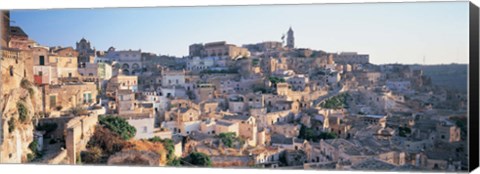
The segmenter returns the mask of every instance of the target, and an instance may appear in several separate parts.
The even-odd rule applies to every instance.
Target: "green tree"
[[[235,140],[235,133],[231,132],[227,133],[223,133],[219,134],[219,137],[224,145],[227,147],[233,147],[233,144]]]
[[[128,140],[135,136],[136,132],[136,131],[135,127],[131,126],[124,118],[111,116],[100,116],[99,119],[99,123],[104,126],[108,129],[117,134],[124,140]]]
[[[322,139],[334,139],[338,136],[334,133],[332,132],[322,132],[321,134],[320,132],[319,138]]]
[[[318,141],[318,137],[316,136],[315,131],[311,128],[309,128],[302,124],[299,132],[298,138],[304,139],[310,141]]]
[[[285,79],[277,77],[272,77],[274,76],[270,77],[269,76],[269,81],[274,85],[272,86],[276,86],[279,82],[280,83],[286,82]]]
[[[238,137],[235,136],[237,135],[233,132],[229,132],[227,133],[220,133],[218,136],[222,142],[226,147],[233,148],[236,143],[238,143],[242,145],[244,142],[244,140]]]
[[[201,166],[208,167],[212,166],[212,164],[211,160],[206,154],[199,152],[193,152],[189,154],[189,155],[182,159],[181,164],[184,165],[188,165]]]

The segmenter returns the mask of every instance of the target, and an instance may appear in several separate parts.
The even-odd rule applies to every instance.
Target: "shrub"
[[[30,153],[28,154],[27,155],[27,161],[31,161],[35,159],[35,155],[31,153]]]
[[[178,158],[173,158],[173,159],[168,161],[167,164],[169,166],[181,166],[181,160]]]
[[[164,147],[167,151],[168,152],[167,155],[168,162],[175,160],[174,152],[175,150],[174,144],[173,140],[169,139],[162,139],[159,137],[155,136],[155,137],[149,139],[150,142],[157,142],[162,143]]]
[[[28,157],[29,161],[31,161],[42,156],[42,154],[40,150],[39,148],[38,150],[38,141],[36,139],[34,140],[30,143],[28,147],[29,147],[29,148],[32,152],[30,157],[29,158],[27,154],[27,159]]]
[[[31,82],[24,78],[21,80],[20,86],[25,89],[31,88],[32,85]]]
[[[73,114],[75,116],[79,115],[83,115],[87,114],[87,110],[83,107],[79,105],[74,107],[73,107],[69,110],[68,111],[69,114]]]
[[[136,131],[135,127],[131,126],[124,118],[111,116],[100,116],[99,119],[99,123],[104,126],[108,129],[117,134],[122,138],[125,140],[128,140],[135,136],[136,132]]]
[[[310,141],[318,141],[319,136],[318,138],[316,135],[314,129],[306,127],[306,126],[302,124],[299,132],[298,138],[304,139]]]
[[[212,164],[211,160],[206,154],[199,152],[193,152],[189,154],[189,155],[182,159],[181,164],[184,165],[188,165],[201,166],[210,167]]]
[[[346,108],[348,107],[347,103],[347,99],[349,96],[348,94],[344,93],[345,94],[341,94],[328,99],[323,102],[322,102],[320,106],[323,108],[332,109],[337,109]]]
[[[274,85],[272,86],[276,86],[279,82],[280,83],[286,82],[284,78],[274,77],[269,77],[269,81]]]
[[[12,116],[8,122],[8,130],[10,134],[11,132],[12,134],[13,130],[15,130],[15,120]]]
[[[411,129],[407,127],[400,127],[398,128],[399,130],[399,136],[404,137],[408,136],[406,135],[409,134],[411,133]]]
[[[89,164],[96,164],[100,163],[101,159],[103,155],[102,149],[98,147],[95,146],[88,149],[89,150],[80,154],[82,160],[83,158],[83,162]]]
[[[24,123],[28,120],[28,110],[24,104],[25,103],[19,102],[18,101],[17,106],[19,116],[19,120]]]
[[[90,148],[97,147],[101,149],[102,149],[103,153],[107,155],[111,155],[122,150],[125,146],[126,144],[124,140],[117,134],[113,132],[106,128],[99,126],[97,126],[93,135],[89,141],[86,148]]]
[[[225,146],[230,148],[234,147],[235,142],[236,143],[243,144],[244,142],[243,140],[237,137],[236,137],[235,133],[231,132],[227,132],[229,133],[220,133],[219,136],[220,139]]]
[[[334,139],[338,136],[334,133],[332,132],[322,132],[321,134],[320,132],[319,138],[322,139]]]

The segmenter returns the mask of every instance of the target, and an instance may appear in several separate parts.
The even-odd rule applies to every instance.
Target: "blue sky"
[[[468,2],[424,2],[422,3],[332,4],[301,5],[249,6],[175,7],[141,8],[70,9],[42,10],[16,10],[11,12],[12,25],[21,26],[31,39],[48,46],[72,46],[84,36],[98,50],[105,50],[112,45],[118,49],[142,49],[142,51],[179,56],[188,55],[188,46],[193,43],[201,43],[224,40],[237,45],[267,41],[281,41],[281,37],[291,26],[295,32],[296,47],[318,49],[331,52],[353,51],[370,54],[370,61],[376,64],[391,63],[423,63],[424,56],[427,64],[454,63],[468,63]]]

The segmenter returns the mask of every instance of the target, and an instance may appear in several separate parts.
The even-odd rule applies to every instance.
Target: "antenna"
[[[426,64],[426,59],[424,55],[423,58],[423,64]]]

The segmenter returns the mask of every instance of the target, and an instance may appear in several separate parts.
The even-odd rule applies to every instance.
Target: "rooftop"
[[[271,135],[271,143],[274,144],[283,144],[292,145],[294,141],[293,142],[293,138],[288,138],[283,135],[278,134],[275,134]]]

